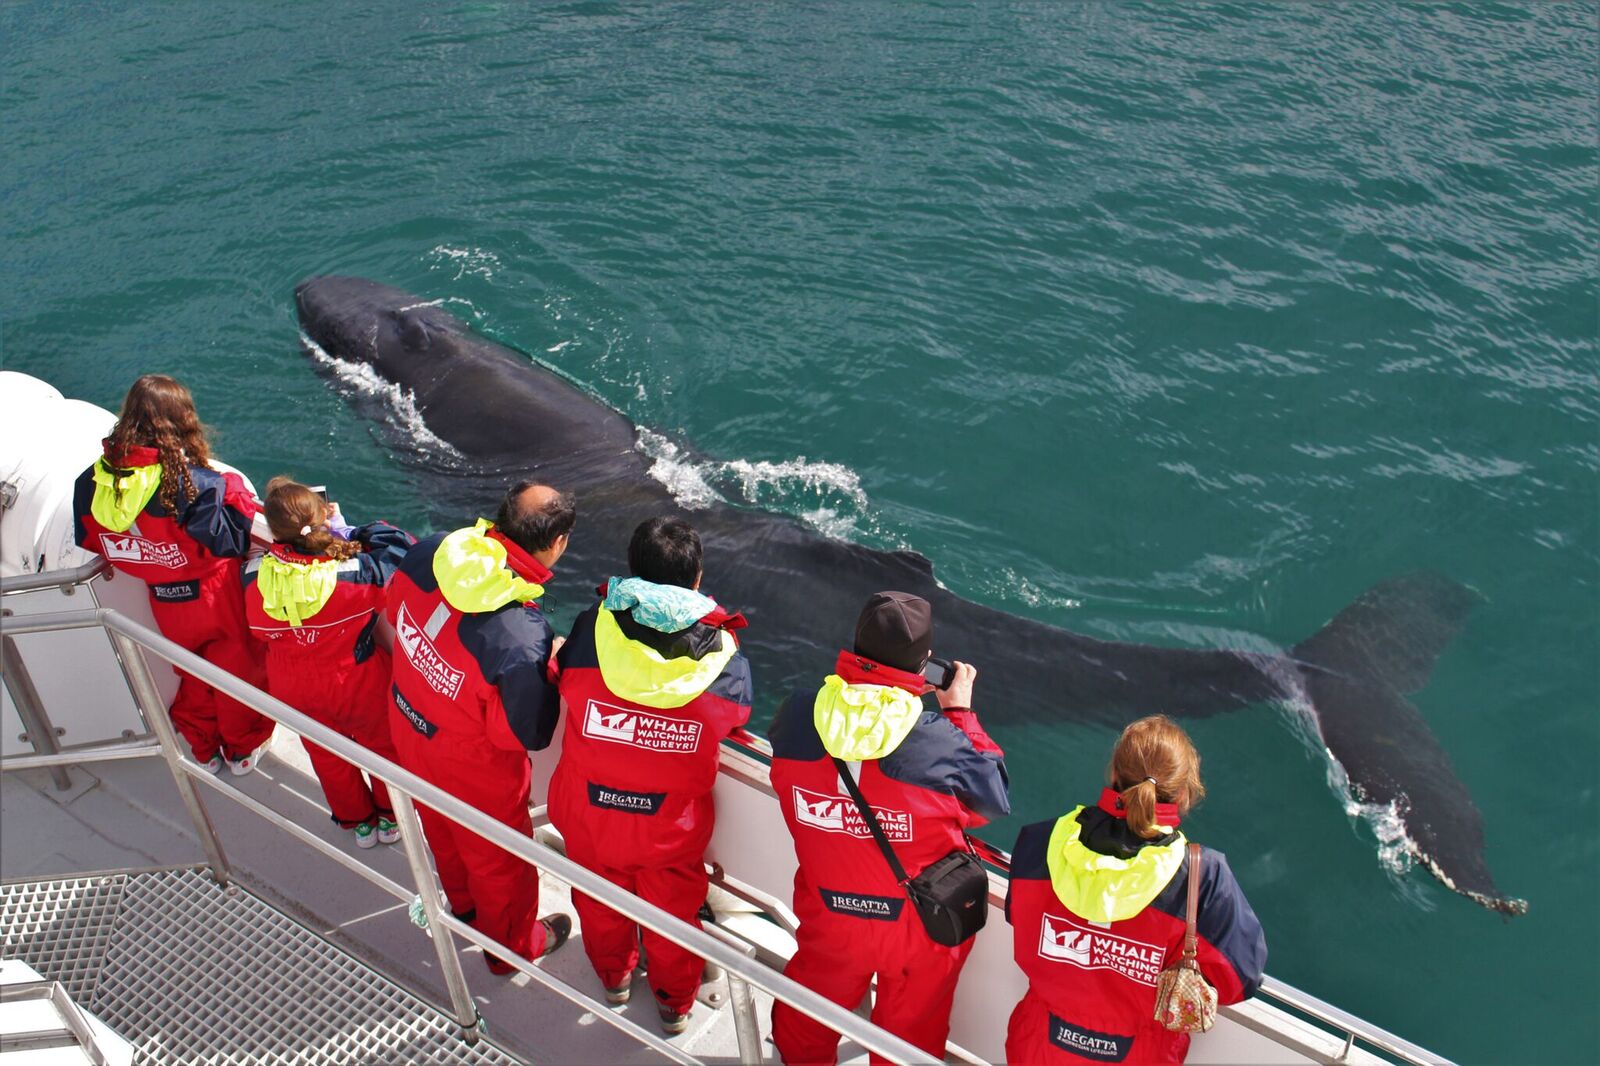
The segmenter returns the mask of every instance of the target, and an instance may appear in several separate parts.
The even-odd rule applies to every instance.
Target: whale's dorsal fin
[[[907,549],[901,549],[891,553],[896,560],[907,564],[916,571],[927,576],[933,576],[933,565],[930,559],[918,552]]]

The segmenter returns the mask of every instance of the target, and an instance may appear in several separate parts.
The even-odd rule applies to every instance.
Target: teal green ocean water
[[[348,511],[434,529],[471,515],[436,513],[422,492],[430,470],[404,426],[366,418],[299,350],[290,290],[313,272],[359,273],[421,294],[563,373],[658,435],[646,440],[682,492],[714,492],[805,517],[832,535],[924,552],[963,596],[1100,637],[1177,644],[1294,643],[1378,579],[1431,566],[1480,591],[1484,601],[1416,701],[1482,810],[1489,862],[1503,890],[1531,901],[1527,917],[1507,922],[1401,864],[1339,794],[1282,709],[1265,706],[1193,724],[1212,794],[1189,822],[1194,836],[1226,851],[1269,931],[1272,974],[1462,1061],[1591,1061],[1600,1053],[1597,768],[1600,763],[1600,458],[1596,280],[1600,13],[1595,4],[1341,5],[988,4],[630,5],[6,5],[0,9],[0,351],[4,365],[111,408],[139,372],[172,371],[191,384],[223,456],[260,481],[282,470],[330,484]],[[1090,726],[1004,724],[1019,814],[992,838],[1094,795],[1113,734]]]

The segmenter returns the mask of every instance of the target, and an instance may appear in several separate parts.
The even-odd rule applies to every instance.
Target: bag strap
[[[1182,960],[1193,961],[1197,958],[1197,918],[1201,865],[1201,844],[1190,842],[1187,847],[1188,855],[1188,873],[1186,927],[1182,949]]]
[[[870,805],[866,803],[847,764],[837,757],[832,757],[838,773],[889,865],[899,884],[905,886],[910,879],[895,854],[880,825]]]

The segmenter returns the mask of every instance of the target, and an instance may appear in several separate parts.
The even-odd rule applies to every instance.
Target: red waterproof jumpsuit
[[[923,678],[841,651],[834,674],[815,695],[799,691],[782,704],[770,731],[773,754],[770,776],[794,841],[798,864],[793,907],[800,920],[797,950],[785,974],[847,1008],[854,1008],[866,994],[875,973],[879,982],[871,1021],[942,1059],[955,987],[973,941],[951,948],[932,942],[839,777],[833,756],[850,763],[860,788],[909,876],[964,844],[963,832],[1009,812],[1008,783],[1001,750],[984,732],[970,709],[926,710],[920,695],[927,686]],[[780,1002],[773,1007],[773,1038],[784,1063],[835,1063],[838,1034]]]
[[[196,466],[187,468],[197,495],[170,513],[159,500],[162,467],[155,448],[135,448],[122,457],[103,457],[77,478],[74,496],[75,542],[103,556],[117,569],[148,583],[154,619],[163,635],[257,687],[266,686],[260,650],[249,638],[240,583],[240,561],[249,549],[251,523],[261,507],[239,476]],[[180,687],[168,714],[200,763],[208,762],[220,752],[231,760],[243,759],[265,743],[272,734],[274,722],[181,671]]]
[[[351,536],[367,550],[349,559],[303,555],[280,543],[244,568],[246,610],[252,636],[265,643],[268,689],[271,694],[332,729],[383,756],[397,759],[389,725],[390,656],[373,638],[379,614],[386,604],[386,585],[413,541],[407,533],[380,521],[357,528]],[[376,778],[369,784],[360,769],[309,741],[303,743],[329,804],[333,820],[348,829],[381,817],[394,818],[386,787]]]
[[[630,611],[613,612],[598,604],[580,616],[558,657],[560,689],[566,722],[562,753],[550,786],[550,819],[563,836],[570,857],[649,902],[696,926],[709,883],[702,858],[714,827],[713,787],[718,772],[720,741],[748,720],[751,702],[751,673],[731,631],[744,625],[744,618],[716,609],[686,629],[664,634],[635,621]],[[639,932],[636,924],[579,892],[573,893],[586,953],[605,988],[621,986],[639,961]],[[703,961],[673,942],[644,931],[650,983],[658,1002],[676,1013],[687,1014],[699,988]]]
[[[524,834],[531,836],[529,751],[547,747],[557,724],[560,698],[548,675],[552,629],[534,602],[551,572],[481,519],[476,527],[430,537],[412,547],[389,586],[387,614],[396,631],[390,725],[401,765]],[[419,812],[452,911],[524,957],[535,958],[544,950],[545,930],[537,920],[538,882],[535,868],[419,804]],[[510,966],[490,959],[491,971],[509,973]]]
[[[1029,979],[1029,990],[1011,1014],[1005,1053],[1009,1063],[1179,1063],[1188,1052],[1189,1035],[1168,1031],[1153,1020],[1158,974],[1180,957],[1187,911],[1188,869],[1175,806],[1158,805],[1155,821],[1170,832],[1148,841],[1129,830],[1118,793],[1107,788],[1096,807],[1079,807],[1058,820],[1023,827],[1013,852],[1006,915],[1013,927],[1015,958]],[[1267,955],[1262,929],[1221,853],[1203,849],[1197,925],[1199,965],[1222,1005],[1239,1001],[1259,988]]]

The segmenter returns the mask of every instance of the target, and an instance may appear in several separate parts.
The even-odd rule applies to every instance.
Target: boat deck
[[[71,788],[60,792],[46,771],[10,772],[0,779],[0,873],[8,883],[0,892],[1,955],[27,960],[147,1053],[137,1061],[321,1063],[657,1062],[662,1057],[579,1007],[534,987],[525,975],[492,976],[474,945],[463,949],[468,983],[493,1044],[465,1045],[447,1010],[448,993],[427,933],[411,923],[406,907],[238,805],[210,797],[206,804],[243,891],[223,889],[205,870],[180,869],[203,861],[203,853],[163,760],[141,758],[70,768]],[[298,738],[284,727],[256,773],[226,782],[400,882],[409,876],[399,847],[356,851],[351,834],[329,822]],[[731,1013],[700,1003],[674,1045],[707,1062],[739,1061]],[[576,938],[541,967],[579,988],[597,984]],[[570,911],[568,887],[543,874],[540,912]],[[655,1029],[653,1000],[643,986],[625,1011],[640,1025]],[[726,993],[721,981],[704,985],[701,998]]]

